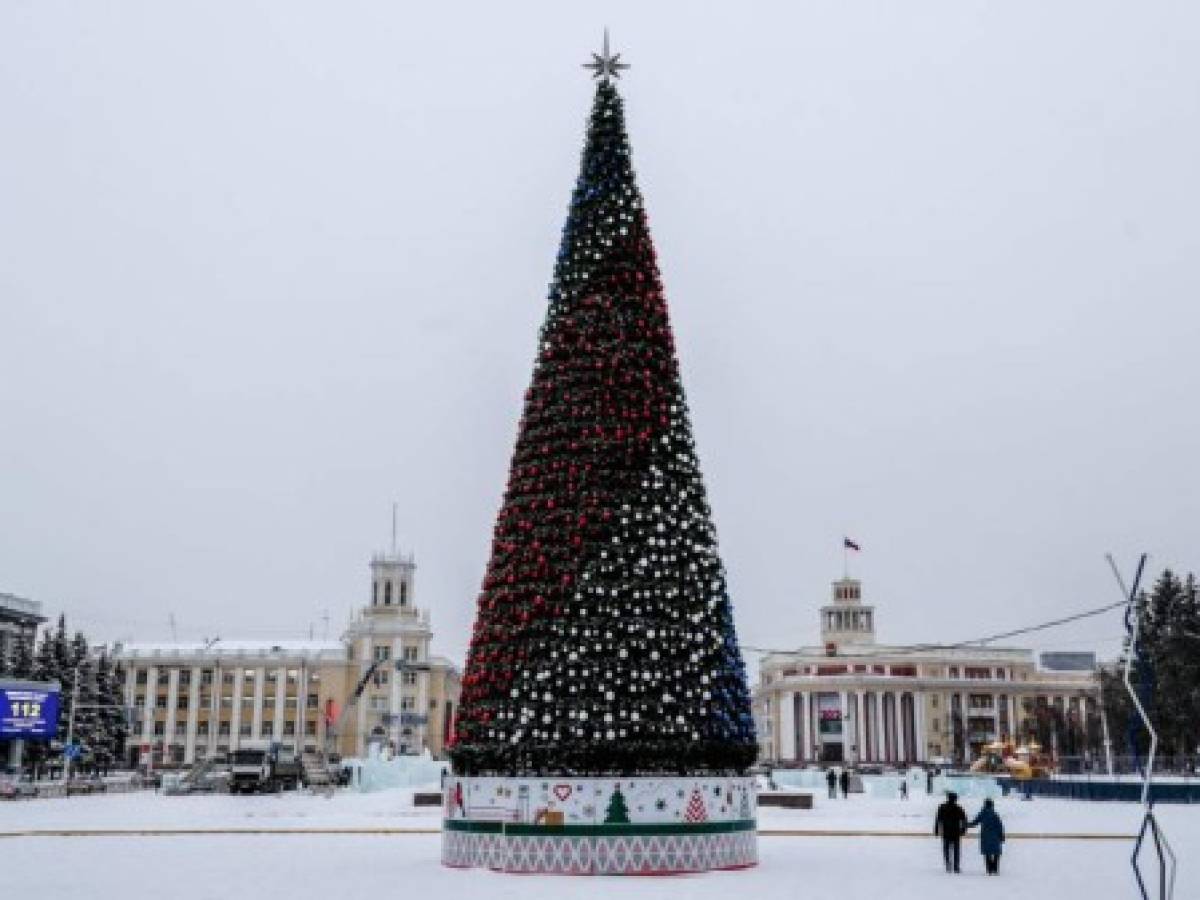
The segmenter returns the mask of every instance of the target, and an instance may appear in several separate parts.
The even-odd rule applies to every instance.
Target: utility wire
[[[1127,601],[1119,601],[1106,605],[1035,625],[1029,626],[974,639],[948,644],[937,644],[933,643],[890,646],[884,648],[887,653],[919,653],[937,650],[958,649],[987,644],[995,641],[1045,630],[1109,612],[1127,605]],[[750,646],[743,646],[746,651],[764,654],[788,654],[800,652],[797,648],[791,650]]]

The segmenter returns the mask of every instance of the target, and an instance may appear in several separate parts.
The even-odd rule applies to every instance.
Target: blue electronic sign
[[[56,736],[59,710],[59,690],[32,686],[0,687],[0,738],[50,739]]]

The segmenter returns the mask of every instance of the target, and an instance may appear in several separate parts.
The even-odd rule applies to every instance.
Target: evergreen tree
[[[1166,759],[1200,753],[1200,604],[1195,577],[1191,574],[1181,581],[1170,569],[1160,575],[1149,593],[1143,593],[1135,603],[1135,613],[1138,618],[1140,655],[1145,661],[1136,660],[1131,672],[1131,682],[1138,691],[1159,735],[1160,750]],[[1123,682],[1124,656],[1113,671],[1101,670],[1104,707],[1114,747],[1141,757],[1149,750],[1149,735],[1142,726]]]
[[[98,736],[99,700],[95,662],[91,656],[85,636],[77,632],[71,644],[70,658],[72,662],[71,672],[70,705],[74,712],[73,722],[66,718],[60,729],[65,742],[68,725],[73,726],[70,739],[81,747],[82,752],[75,767],[76,771],[86,771],[95,767],[94,755]]]
[[[749,697],[713,521],[698,463],[664,295],[640,193],[634,178],[621,98],[606,76],[597,87],[579,174],[565,225],[538,350],[470,642],[451,756],[459,774],[638,773],[745,771],[757,754]]]
[[[123,677],[120,667],[113,665],[106,650],[98,655],[95,661],[95,692],[99,706],[97,710],[91,744],[94,766],[104,770],[116,765],[124,758],[127,727],[124,708]]]
[[[35,671],[35,666],[33,648],[33,639],[24,633],[19,633],[16,639],[11,664],[10,675],[16,679],[33,679]]]
[[[614,788],[607,809],[604,824],[630,824],[627,803],[618,783]]]

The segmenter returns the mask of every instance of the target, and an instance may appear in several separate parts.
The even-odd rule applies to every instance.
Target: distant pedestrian
[[[980,852],[984,856],[986,873],[990,875],[998,875],[998,867],[1003,844],[1005,840],[1004,827],[991,799],[986,799],[980,811],[974,819],[969,822],[968,827],[980,825]]]
[[[904,800],[908,800],[908,794],[907,781],[903,778],[900,783],[900,798]]]
[[[829,799],[836,799],[837,795],[837,777],[835,773],[832,769],[828,769],[826,779],[827,783]]]
[[[961,838],[967,827],[967,819],[962,807],[957,804],[957,793],[949,792],[946,800],[938,808],[935,820],[934,835],[941,835],[946,872],[960,873]]]
[[[850,780],[848,770],[843,768],[841,772],[839,780],[843,799],[848,799],[849,785]]]
[[[934,774],[932,769],[927,769],[926,776],[927,795],[932,795],[934,791]]]

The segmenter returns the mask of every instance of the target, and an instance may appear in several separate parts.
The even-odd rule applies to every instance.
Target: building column
[[[800,692],[802,727],[801,733],[800,760],[806,762],[811,761],[813,740],[810,693],[806,691]]]
[[[175,741],[176,706],[177,705],[179,668],[174,666],[169,670],[168,677],[166,721],[164,727],[163,752],[163,759],[164,765],[173,761],[172,755],[168,751]]]
[[[872,761],[877,762],[883,761],[882,721],[881,692],[876,690],[872,693],[873,739],[873,749]]]
[[[868,729],[866,725],[866,713],[863,689],[855,690],[854,701],[855,744],[856,744],[855,762],[860,763],[868,757],[866,744],[868,737]]]
[[[924,694],[914,689],[913,696],[914,724],[915,736],[915,755],[914,762],[923,762],[926,757],[926,745],[925,713]]]
[[[286,696],[287,668],[286,666],[276,669],[275,697],[273,727],[274,740],[282,740],[284,732],[284,723],[286,715]]]
[[[199,708],[200,668],[195,666],[190,668],[184,763],[189,764],[195,763],[196,737]]]
[[[839,708],[841,719],[840,723],[841,727],[842,750],[843,762],[847,761],[849,756],[850,737],[849,728],[848,701],[847,692],[843,690],[839,692]]]
[[[892,706],[893,732],[893,761],[898,763],[903,760],[905,752],[903,718],[903,691],[897,690],[892,692],[893,701]]]
[[[237,666],[234,671],[234,680],[232,688],[232,704],[230,722],[229,751],[235,751],[240,745],[240,729],[242,710],[242,701],[244,670],[243,666]]]
[[[223,672],[218,659],[213,666],[213,680],[210,686],[210,708],[208,742],[208,755],[211,759],[215,754],[219,737],[221,711],[221,700],[223,689]]]
[[[142,744],[151,744],[153,733],[153,725],[155,705],[155,699],[157,692],[157,666],[148,666],[147,671],[147,680],[142,713]]]
[[[969,736],[969,718],[967,702],[967,696],[965,692],[958,692],[962,731],[963,745],[962,756],[964,757],[958,762],[969,763],[971,754]]]
[[[780,761],[792,761],[796,760],[794,709],[794,693],[790,691],[781,691],[779,697]]]
[[[252,738],[257,740],[262,738],[262,723],[264,708],[265,677],[266,671],[265,667],[256,667],[254,677],[254,682],[252,716]],[[271,739],[275,740],[277,736],[273,735]]]

